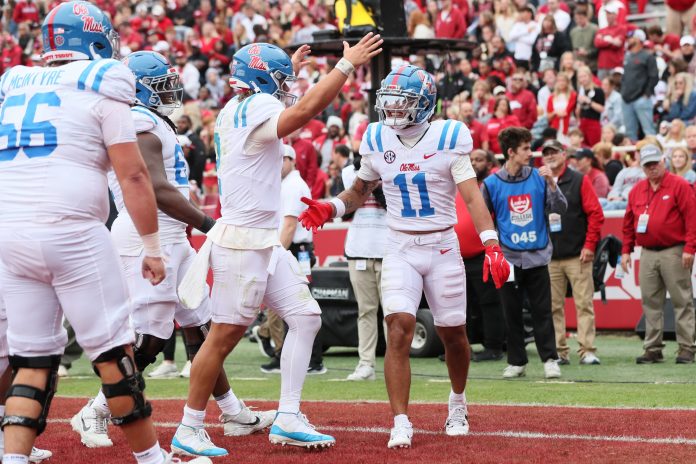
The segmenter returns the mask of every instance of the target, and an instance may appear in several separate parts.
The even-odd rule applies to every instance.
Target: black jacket
[[[564,172],[559,178],[557,184],[563,194],[567,200],[568,204],[566,212],[561,215],[561,222],[562,230],[559,232],[550,232],[553,249],[552,259],[562,259],[576,257],[580,255],[585,242],[588,223],[587,216],[584,211],[582,203],[582,195],[581,191],[583,180],[582,174],[567,167]]]

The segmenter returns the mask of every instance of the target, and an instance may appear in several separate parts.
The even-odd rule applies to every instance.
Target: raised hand
[[[305,59],[311,53],[311,49],[309,45],[305,44],[297,49],[293,54],[291,58],[293,69],[295,76],[297,76],[302,67],[303,67],[311,61]]]
[[[315,232],[325,224],[333,215],[333,206],[328,202],[316,201],[302,196],[301,201],[309,206],[308,209],[301,213],[297,220],[307,229]]]
[[[344,41],[343,57],[347,59],[355,67],[365,64],[382,51],[380,47],[383,42],[380,35],[370,32],[363,37],[359,42],[352,47],[349,46],[348,42]]]

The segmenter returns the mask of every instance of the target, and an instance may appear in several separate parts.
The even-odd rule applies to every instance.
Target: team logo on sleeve
[[[393,151],[389,150],[384,153],[384,159],[386,163],[391,164],[395,161],[396,157],[396,155]]]
[[[532,202],[530,194],[524,194],[520,195],[513,195],[508,197],[508,203],[510,214],[510,222],[514,225],[522,227],[532,222],[533,220]]]

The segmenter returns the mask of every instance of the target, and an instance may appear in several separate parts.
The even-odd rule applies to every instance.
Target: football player
[[[208,240],[197,257],[207,264],[209,254],[214,276],[212,295],[213,325],[192,365],[190,388],[182,422],[171,444],[176,451],[183,439],[192,436],[190,429],[202,429],[206,405],[223,361],[240,340],[246,329],[255,319],[261,303],[273,310],[286,322],[289,328],[281,353],[281,392],[278,411],[268,436],[272,443],[308,447],[325,447],[335,444],[334,437],[317,432],[300,410],[300,398],[309,363],[313,341],[321,325],[320,308],[309,292],[307,280],[294,256],[282,247],[279,240],[281,173],[284,152],[281,139],[302,127],[334,100],[355,67],[364,64],[381,51],[379,35],[369,34],[352,47],[344,43],[343,57],[329,74],[325,76],[294,106],[295,96],[287,91],[310,49],[306,45],[299,48],[291,59],[281,48],[263,42],[247,45],[235,53],[231,69],[230,85],[239,92],[218,115],[214,135],[222,210],[222,216],[208,234]],[[183,302],[195,306],[182,295],[183,285],[178,288]],[[205,279],[206,268],[196,276]]]
[[[3,426],[5,435],[4,462],[27,463],[36,437],[43,432],[57,381],[57,371],[67,338],[62,322],[63,314],[73,326],[78,341],[93,364],[112,412],[112,422],[121,427],[139,464],[161,464],[174,459],[160,448],[151,418],[152,407],[143,394],[144,382],[135,365],[131,346],[135,340],[129,326],[130,305],[117,254],[104,223],[108,215],[107,170],[113,167],[123,192],[124,201],[145,248],[139,271],[155,286],[166,276],[158,232],[156,202],[148,171],[138,149],[130,106],[135,100],[135,81],[131,71],[116,59],[119,38],[105,14],[89,2],[71,1],[52,8],[42,26],[45,68],[15,66],[0,78],[1,123],[0,134],[0,191],[0,258],[3,262],[2,281],[7,314],[10,361],[15,376],[8,392]],[[209,458],[201,458],[197,463],[210,463]]]
[[[183,91],[178,74],[165,57],[155,52],[143,51],[130,54],[123,61],[135,75],[137,104],[131,109],[141,153],[150,173],[158,206],[159,234],[164,253],[167,257],[166,266],[167,275],[163,284],[153,287],[143,280],[138,271],[138,262],[142,260],[143,246],[128,211],[124,206],[122,193],[114,172],[109,172],[109,183],[119,214],[112,226],[112,237],[120,255],[134,308],[131,318],[136,335],[136,342],[133,348],[135,364],[140,372],[155,361],[173,331],[175,318],[182,330],[188,357],[192,360],[207,335],[211,316],[210,301],[207,295],[198,307],[190,310],[179,305],[176,287],[196,256],[187,239],[186,228],[189,224],[205,233],[216,223],[189,202],[188,166],[176,137],[175,126],[167,117],[181,105]],[[230,387],[225,371],[221,369],[213,394],[222,412],[225,435],[246,435],[269,427],[276,412],[253,412],[236,397]],[[105,428],[110,412],[102,391],[70,420],[73,429],[81,435],[82,442],[89,447],[113,446]]]
[[[421,294],[425,293],[439,335],[443,342],[451,385],[448,416],[444,428],[448,435],[467,435],[469,430],[465,392],[470,352],[466,331],[466,295],[464,267],[453,226],[456,222],[455,197],[458,190],[465,201],[486,250],[484,279],[491,273],[498,288],[509,276],[509,266],[502,254],[490,215],[483,201],[469,157],[473,147],[470,131],[462,122],[449,120],[429,121],[435,109],[436,87],[432,75],[414,65],[403,65],[388,74],[377,93],[377,111],[381,122],[368,125],[360,147],[361,165],[357,178],[351,187],[329,202],[303,199],[310,207],[298,218],[304,226],[315,230],[333,217],[340,217],[360,207],[381,179],[387,203],[387,222],[389,233],[382,271],[382,304],[388,329],[385,362],[385,380],[395,421],[387,447],[410,447],[413,431],[407,412],[411,376],[409,356]]]

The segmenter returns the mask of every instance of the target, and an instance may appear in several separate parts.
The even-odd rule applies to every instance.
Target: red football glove
[[[500,289],[510,276],[510,268],[509,264],[505,258],[499,244],[492,245],[486,246],[483,271],[483,281],[488,282],[489,273],[492,277],[496,288]]]
[[[327,222],[330,220],[333,214],[333,207],[329,202],[317,201],[302,196],[301,201],[310,207],[303,212],[302,212],[298,218],[299,222],[308,230],[315,232]]]

